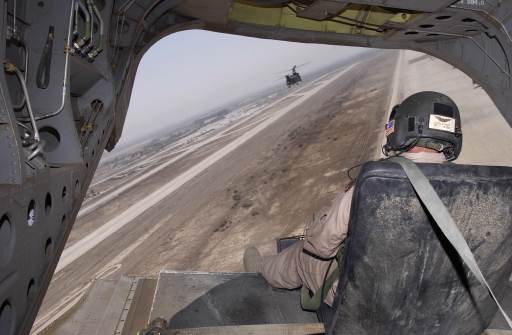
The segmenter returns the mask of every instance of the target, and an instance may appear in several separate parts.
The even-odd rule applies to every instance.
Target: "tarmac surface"
[[[393,105],[412,93],[423,90],[437,90],[448,94],[461,106],[465,143],[460,161],[464,163],[512,165],[512,129],[507,125],[485,93],[466,76],[445,63],[415,52],[382,51],[316,79],[263,106],[253,106],[231,120],[201,134],[195,134],[111,171],[100,168],[92,184],[91,193],[81,210],[51,283],[34,329],[40,329],[66,314],[73,306],[78,305],[94,279],[118,280],[122,275],[156,277],[162,269],[182,271],[243,271],[242,253],[250,245],[255,245],[265,254],[275,253],[275,238],[301,234],[304,226],[320,208],[328,205],[349,182],[347,170],[365,161],[379,158],[383,137],[383,125]],[[484,127],[474,125],[484,117]],[[48,335],[67,333],[47,331]]]

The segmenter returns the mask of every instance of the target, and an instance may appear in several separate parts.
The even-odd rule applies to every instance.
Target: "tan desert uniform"
[[[279,288],[294,289],[306,285],[311,291],[316,292],[323,284],[327,272],[333,271],[337,265],[335,260],[330,261],[336,254],[340,245],[345,239],[347,235],[353,187],[345,193],[340,194],[335,200],[329,211],[322,215],[307,231],[305,240],[297,242],[277,255],[264,257],[260,271],[265,279],[274,287]],[[443,153],[436,153],[418,152],[420,153],[405,153],[401,155],[416,162],[431,163],[442,163],[446,161]],[[337,286],[337,280],[324,299],[327,304],[332,305]],[[303,249],[312,254],[318,256],[317,258],[305,253]]]

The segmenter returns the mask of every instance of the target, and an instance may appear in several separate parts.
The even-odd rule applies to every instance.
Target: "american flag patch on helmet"
[[[395,122],[394,120],[390,120],[385,126],[385,135],[386,137],[393,133],[394,133],[395,129]]]

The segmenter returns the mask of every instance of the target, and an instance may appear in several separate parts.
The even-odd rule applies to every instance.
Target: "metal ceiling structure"
[[[289,41],[393,49],[417,50],[444,60],[463,71],[486,90],[507,122],[512,125],[511,61],[512,57],[512,1],[498,0],[358,0],[348,1],[326,0],[79,0],[4,0],[0,5],[3,44],[0,49],[5,64],[0,78],[0,335],[28,334],[104,148],[112,150],[120,138],[138,65],[143,55],[156,41],[169,34],[189,29],[200,29],[231,34]]]

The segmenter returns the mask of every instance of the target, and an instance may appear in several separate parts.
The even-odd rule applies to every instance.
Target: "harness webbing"
[[[441,231],[476,278],[487,290],[511,329],[512,329],[512,321],[500,304],[486,280],[479,267],[465,239],[455,223],[448,210],[428,180],[419,168],[412,161],[402,157],[392,157],[389,161],[400,164],[410,181],[420,200],[425,206],[437,225]]]
[[[321,288],[314,292],[313,296],[310,295],[310,290],[304,285],[302,286],[301,291],[301,305],[304,310],[313,311],[317,311],[320,307],[322,303],[325,299],[329,291],[334,283],[339,277],[340,273],[339,269],[344,249],[345,244],[346,243],[342,242],[337,253],[336,257],[338,264],[333,271],[328,275],[326,274],[327,277],[324,282]],[[327,271],[327,273],[330,269],[330,265]],[[334,258],[333,260],[330,262],[334,262]]]

